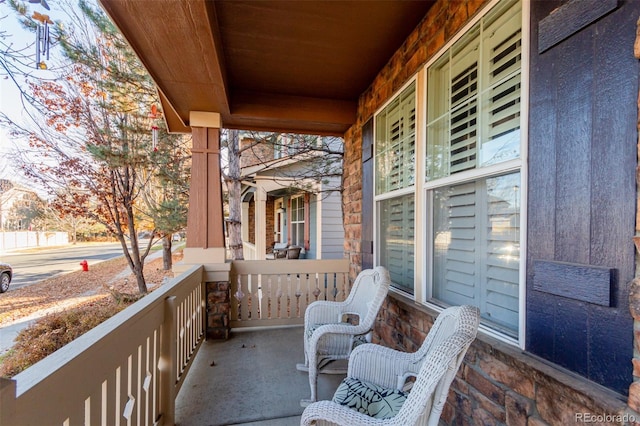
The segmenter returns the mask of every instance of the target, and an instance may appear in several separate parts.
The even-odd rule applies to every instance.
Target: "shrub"
[[[110,299],[106,298],[101,300],[88,303],[72,309],[48,315],[38,320],[28,327],[22,330],[15,339],[14,347],[2,358],[0,366],[0,376],[10,378],[54,352],[125,308],[128,304],[116,303]]]

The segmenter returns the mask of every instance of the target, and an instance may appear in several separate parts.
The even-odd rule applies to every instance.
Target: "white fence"
[[[64,232],[47,232],[25,231],[2,231],[0,234],[0,251],[25,248],[43,247],[64,245],[69,244],[68,233]]]

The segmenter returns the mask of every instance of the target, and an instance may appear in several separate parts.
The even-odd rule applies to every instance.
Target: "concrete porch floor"
[[[195,359],[176,401],[176,425],[183,426],[253,425],[274,426],[298,425],[303,409],[300,405],[300,400],[311,396],[307,373],[296,370],[296,363],[304,362],[303,341],[303,327],[249,331],[233,331],[227,341],[205,341]],[[318,400],[330,399],[345,375],[318,375]]]

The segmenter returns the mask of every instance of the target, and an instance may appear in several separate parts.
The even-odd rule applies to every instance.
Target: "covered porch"
[[[303,289],[320,298],[339,294],[344,287],[325,285],[337,271],[311,279],[306,269],[284,271],[276,281],[233,274],[234,264],[225,261],[220,173],[220,127],[333,135],[345,137],[343,209],[345,277],[352,281],[359,271],[384,262],[387,241],[407,248],[388,263],[408,285],[391,291],[379,314],[374,340],[410,352],[420,345],[442,306],[451,303],[449,283],[433,274],[434,251],[459,229],[442,228],[443,242],[434,237],[434,214],[476,192],[468,218],[487,234],[514,228],[519,250],[509,277],[498,280],[510,293],[493,291],[486,275],[468,275],[469,289],[484,295],[510,296],[500,307],[511,316],[503,320],[486,310],[479,334],[454,381],[441,420],[445,424],[567,425],[588,422],[619,425],[634,424],[640,419],[640,283],[636,259],[639,242],[637,171],[638,63],[633,54],[640,3],[609,1],[347,1],[343,2],[99,0],[157,82],[169,130],[193,133],[193,165],[185,265],[202,285],[195,307],[202,328],[183,345],[194,322],[178,313],[172,293],[153,298],[154,328],[134,344],[117,334],[109,342],[117,355],[103,356],[101,335],[131,328],[137,319],[122,316],[94,333],[95,342],[51,360],[36,374],[3,386],[3,417],[14,413],[4,410],[7,394],[24,395],[39,383],[46,383],[15,412],[29,416],[35,400],[56,424],[113,424],[124,415],[132,424],[174,424],[180,410],[197,424],[210,424],[207,418],[195,418],[204,405],[222,393],[241,406],[244,396],[216,386],[212,354],[198,359],[204,368],[195,370],[194,357],[205,336],[226,338],[234,351],[236,321],[255,321],[259,327],[300,324],[304,309]],[[495,106],[495,130],[506,124],[517,148],[495,158],[486,145],[487,168],[475,167],[478,144],[475,125],[481,119],[475,106],[458,119],[475,124],[465,137],[464,170],[442,177],[427,170],[430,148],[442,148],[452,155],[454,131],[439,131],[439,104],[447,106],[441,117],[452,116],[458,106],[444,98],[457,86],[446,76],[460,74],[449,62],[489,44],[479,34],[500,35],[496,46],[509,46],[512,52],[477,59],[483,67],[511,59],[493,74],[514,69],[482,93],[503,87],[499,95],[463,101]],[[396,115],[410,137],[402,148],[406,160],[393,162],[394,176],[376,167],[381,161],[394,159],[395,151],[376,152],[380,138],[390,142],[399,126],[378,127],[378,121]],[[499,200],[488,190],[506,175],[518,180],[501,186],[523,196],[488,229],[490,202]],[[242,382],[252,372],[273,391],[267,374],[282,367],[291,382],[305,377],[281,362],[258,369],[237,357],[230,379]],[[398,217],[398,225],[388,226],[378,212],[385,207],[412,214]],[[462,248],[489,246],[484,234],[473,232]],[[475,77],[484,70],[461,64],[460,75],[470,69],[468,94],[476,91]],[[242,407],[243,415],[228,422],[253,422],[255,407]],[[492,30],[515,9],[507,34]],[[434,196],[460,189],[461,199],[450,195],[434,207]],[[287,287],[286,304],[268,303],[267,290],[280,299]],[[56,389],[75,391],[63,407]],[[286,348],[295,354],[299,344],[294,338]],[[272,312],[292,314],[295,318],[274,318]],[[85,360],[79,367],[66,367],[70,361]],[[294,411],[282,411],[283,419],[297,416]],[[458,264],[450,271],[457,275],[466,265]],[[519,221],[502,220],[515,211]],[[231,411],[229,401],[215,413]],[[509,109],[496,106],[500,100],[509,101]],[[429,107],[438,114],[428,122]],[[473,258],[468,269],[480,271]],[[161,389],[153,394],[157,375]],[[276,399],[289,405],[289,395]],[[165,343],[152,350],[156,338]],[[306,261],[291,261],[303,269]],[[109,380],[97,373],[108,370]]]
[[[310,394],[307,374],[296,370],[296,363],[304,359],[301,320],[305,309],[268,310],[270,303],[258,303],[260,287],[249,290],[251,282],[262,282],[255,273],[251,278],[239,272],[239,286],[233,285],[222,293],[255,297],[251,304],[232,303],[239,308],[228,310],[233,326],[226,339],[205,339],[206,334],[214,337],[217,330],[209,328],[211,320],[221,307],[215,305],[219,294],[214,279],[217,272],[196,266],[65,347],[11,379],[0,381],[0,422],[4,425],[167,425],[196,426],[245,424],[275,426],[297,425],[303,410],[299,402]],[[635,414],[618,395],[583,378],[485,335],[479,335],[471,347],[453,383],[442,417],[444,424],[494,424],[488,414],[502,418],[507,425],[554,425],[579,424],[578,417],[584,419],[605,413],[608,420],[597,424],[633,425]],[[318,398],[330,400],[343,375],[319,375]],[[315,283],[326,282],[320,289],[340,288],[340,278],[311,281],[309,298],[330,298],[334,291],[319,292]],[[307,264],[294,275],[307,275],[311,262],[319,265],[328,261],[283,261],[275,262],[283,267]],[[392,294],[392,300],[383,304],[383,310],[396,305],[407,311],[413,302]],[[413,316],[427,329],[431,326],[427,318],[438,314],[425,308]],[[294,285],[293,292],[280,296],[286,299],[296,299],[300,293]],[[339,277],[345,274],[336,271],[322,276]],[[261,262],[246,260],[244,267]]]

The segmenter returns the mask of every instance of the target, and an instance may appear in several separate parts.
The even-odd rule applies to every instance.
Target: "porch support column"
[[[225,241],[224,236],[220,157],[220,131],[221,123],[219,114],[210,112],[196,112],[192,111],[190,115],[190,125],[192,129],[193,146],[192,151],[192,170],[191,174],[186,246],[184,250],[184,264],[201,264],[224,263],[226,259],[225,252]]]
[[[255,194],[255,236],[256,260],[266,260],[266,206],[267,194],[264,188],[258,185]]]
[[[242,235],[242,239],[243,243],[250,241],[249,240],[249,202],[242,202],[242,206],[241,217],[242,225],[241,229]]]

